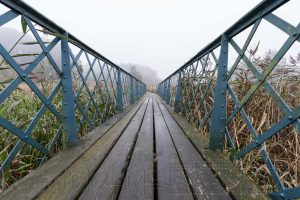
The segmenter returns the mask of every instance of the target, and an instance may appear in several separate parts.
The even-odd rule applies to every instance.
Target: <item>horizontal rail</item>
[[[227,37],[232,38],[250,26],[258,19],[270,13],[275,10],[289,1],[290,0],[264,0],[257,6],[244,16],[237,22],[225,31],[223,34],[227,35]],[[179,70],[181,70],[187,67],[192,64],[195,60],[197,60],[205,55],[209,52],[221,45],[222,34],[214,40],[201,50],[194,56],[181,67],[171,74],[161,82],[161,83],[168,79],[172,76],[179,72]]]
[[[76,37],[61,27],[33,8],[26,3],[20,0],[10,1],[12,0],[3,0],[0,2],[13,10],[18,13],[27,16],[31,21],[35,22],[48,30],[55,33],[63,33],[67,32],[68,33],[68,37],[70,40],[70,42],[82,49],[83,49],[90,54],[98,58],[115,67],[115,68],[119,68],[125,73],[129,75],[134,77],[136,80],[140,81],[140,80],[129,73],[102,55],[98,52],[87,45],[81,41]]]

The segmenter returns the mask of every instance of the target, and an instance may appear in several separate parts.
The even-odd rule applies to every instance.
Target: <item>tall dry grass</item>
[[[284,185],[289,188],[300,186],[300,162],[299,158],[300,146],[300,135],[291,124],[272,137],[263,145],[266,149]],[[206,93],[205,101],[201,100],[204,93],[208,88],[208,81],[196,81],[200,78],[194,73],[182,78],[182,89],[183,91],[180,106],[183,114],[195,128],[199,129],[202,134],[208,136],[209,132],[209,127],[207,122],[204,126],[201,122],[205,117],[205,109],[209,114],[213,106],[213,98],[210,92]],[[300,105],[300,81],[299,77],[300,69],[300,54],[295,58],[291,57],[280,62],[270,75],[267,80],[285,102],[292,109]],[[244,109],[251,123],[258,135],[262,134],[269,129],[280,120],[284,116],[282,111],[263,86],[261,86],[244,106]],[[270,174],[270,172],[261,154],[261,150],[257,150],[252,151],[239,160],[235,162],[237,166],[265,191],[268,192],[276,190],[275,184]],[[236,152],[240,150],[252,141],[251,135],[240,113],[226,126],[236,147],[236,151],[227,146],[225,147],[224,151],[229,157],[233,157]],[[241,100],[256,81],[255,77],[242,61],[230,79],[229,83],[238,99]],[[270,51],[263,56],[257,56],[253,50],[250,59],[257,67],[259,71],[262,71],[268,66],[274,54]],[[235,104],[232,98],[228,94],[227,107],[227,116],[233,111]],[[207,80],[211,80],[211,87],[214,88],[216,76],[212,74]]]

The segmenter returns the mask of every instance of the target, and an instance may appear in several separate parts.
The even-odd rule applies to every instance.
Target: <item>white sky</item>
[[[157,71],[160,78],[164,78],[182,65],[200,50],[260,2],[260,0],[160,0],[86,0],[82,1],[70,0],[26,0],[24,1],[64,28],[84,42],[117,64],[122,63],[134,63],[148,66]],[[287,14],[292,10],[284,10]],[[297,0],[299,9],[300,2]],[[296,7],[293,12],[297,12]]]

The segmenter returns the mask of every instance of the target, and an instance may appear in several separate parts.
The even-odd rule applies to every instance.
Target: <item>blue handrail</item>
[[[17,123],[0,115],[0,126],[10,133],[18,137],[12,146],[7,147],[10,151],[8,155],[0,166],[0,176],[2,176],[11,165],[15,157],[22,149],[24,144],[29,145],[41,152],[43,156],[40,161],[40,164],[44,163],[48,158],[52,156],[53,149],[60,140],[66,141],[67,146],[77,145],[79,136],[83,131],[84,127],[87,127],[87,131],[91,130],[118,112],[122,112],[124,108],[138,100],[146,91],[146,85],[135,77],[118,66],[108,59],[79,40],[71,34],[22,1],[1,0],[1,4],[5,6],[10,10],[0,16],[0,26],[5,25],[11,21],[21,17],[24,24],[28,27],[36,42],[35,45],[39,45],[42,51],[35,55],[31,62],[26,64],[18,63],[16,57],[25,56],[25,54],[19,55],[12,55],[13,53],[7,50],[3,44],[0,44],[0,54],[7,64],[17,74],[0,92],[0,107],[4,105],[12,93],[16,91],[20,85],[25,83],[41,103],[38,111],[30,121],[28,126],[25,130],[17,126]],[[38,66],[42,65],[43,59],[48,59],[49,63],[47,67],[51,66],[53,72],[57,74],[51,91],[48,95],[43,92],[38,82],[31,76]],[[57,129],[48,143],[33,137],[32,133],[41,119],[45,116],[49,111],[54,117]],[[52,36],[53,39],[48,44],[44,42],[39,32]],[[54,59],[53,53],[53,49],[60,46],[60,55]],[[87,60],[87,65],[85,70],[82,69],[81,60]],[[61,64],[57,61],[61,59]],[[13,111],[18,113],[18,109]],[[75,49],[79,51],[76,54]]]
[[[292,199],[300,197],[300,187],[290,188],[284,184],[269,156],[264,144],[267,141],[273,136],[280,134],[280,131],[291,125],[300,133],[300,106],[291,109],[280,95],[276,91],[267,79],[275,67],[295,42],[300,42],[300,25],[295,27],[274,14],[273,12],[289,1],[287,0],[264,0],[257,6],[244,16],[237,22],[204,48],[186,63],[159,84],[157,93],[178,112],[180,112],[197,128],[209,132],[209,148],[213,150],[225,148],[225,138],[228,146],[234,151],[234,159],[238,160],[254,150],[259,150],[266,165],[276,186],[277,190],[269,194],[275,199]],[[262,71],[258,70],[256,64],[250,61],[246,54],[247,49],[262,20],[266,20],[275,27],[287,34],[288,38],[267,66]],[[259,88],[263,88],[274,102],[278,105],[284,116],[274,125],[262,134],[258,134],[252,125],[251,120],[247,115],[245,111],[245,106],[249,100]],[[254,81],[250,88],[240,100],[235,94],[231,84],[230,79],[234,79],[234,74],[237,70],[238,65],[241,61],[245,64],[247,69],[253,74],[257,81]],[[230,123],[239,113],[243,121],[250,134],[250,142],[239,150],[237,150],[234,140],[229,128]],[[242,48],[239,47],[234,38],[249,27],[251,29],[245,42]],[[229,44],[238,55],[230,69],[228,65]],[[235,106],[232,111],[227,113],[228,99],[232,100]]]

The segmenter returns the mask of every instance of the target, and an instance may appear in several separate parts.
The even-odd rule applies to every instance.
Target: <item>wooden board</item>
[[[153,160],[153,127],[153,104],[152,97],[149,101],[149,103],[139,134],[130,163],[127,170],[126,176],[124,180],[120,194],[118,200],[154,200],[154,184],[153,179],[154,175]]]
[[[227,199],[231,199],[221,184],[212,172],[196,149],[192,145],[174,119],[167,110],[163,104],[159,101],[159,106],[167,125],[176,148],[181,160],[183,166],[189,179],[193,191],[195,196],[199,199],[222,199],[226,200]]]
[[[127,126],[138,110],[143,102],[141,101],[138,105],[131,109],[126,116],[125,116],[103,136],[87,151],[75,162],[59,177],[37,198],[40,199],[72,199],[76,198],[86,184],[97,169],[102,160],[104,159],[111,149],[116,142],[123,131]],[[45,170],[44,173],[48,173]]]
[[[154,101],[154,114],[155,130],[156,146],[157,178],[157,195],[159,200],[180,200],[188,200],[193,199],[193,196],[186,178],[185,173],[182,167],[175,148],[170,136],[162,115],[156,101]]]
[[[91,199],[95,200],[108,199],[115,199],[117,198],[122,185],[126,170],[128,164],[134,147],[138,132],[139,132],[148,103],[148,99],[146,99],[140,109],[131,121],[122,134],[120,138],[114,146],[111,151],[97,170],[93,177],[78,199],[82,200]]]
[[[11,186],[6,190],[0,194],[0,199],[10,199],[27,200],[34,199],[54,181],[58,177],[69,167],[86,151],[100,138],[110,129],[132,109],[135,105],[128,107],[123,113],[119,113],[102,124],[97,128],[91,132],[84,138],[80,140],[78,145],[64,150],[49,160],[43,165],[32,172]]]
[[[188,122],[185,118],[173,112],[169,106],[165,104],[166,107],[178,124],[195,147],[199,151],[206,161],[215,172],[215,173],[226,187],[227,192],[228,192],[236,199],[255,199],[259,200],[264,199],[271,199],[252,181],[235,165],[231,161],[226,158],[222,152],[218,151],[213,151],[208,149],[208,139],[199,132],[194,129]],[[156,98],[161,99],[160,96]]]

